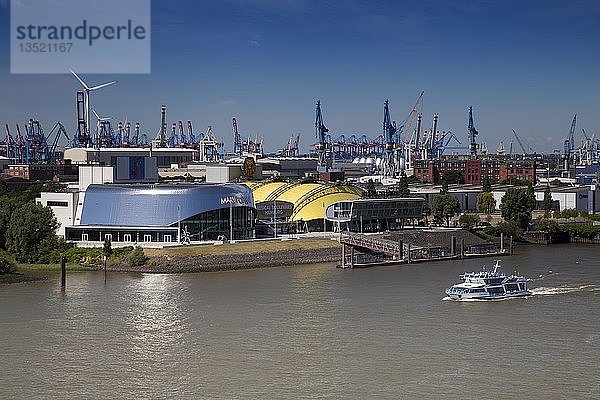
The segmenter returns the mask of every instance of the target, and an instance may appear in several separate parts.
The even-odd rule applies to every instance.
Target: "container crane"
[[[178,122],[178,130],[179,142],[181,147],[185,147],[190,143],[188,142],[189,138],[186,135],[184,130],[183,123],[180,119]]]
[[[2,150],[1,154],[8,158],[14,158],[14,141],[11,134],[10,133],[9,126],[7,123],[5,126],[5,130],[6,132],[5,137],[2,143]]]

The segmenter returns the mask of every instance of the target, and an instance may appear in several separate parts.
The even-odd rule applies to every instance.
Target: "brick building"
[[[78,180],[78,167],[65,160],[66,162],[59,164],[10,164],[3,172],[5,176],[19,178],[30,181],[49,181],[70,182],[74,182]]]
[[[415,160],[413,173],[422,183],[439,183],[441,179],[442,174],[447,171],[459,171],[462,175],[466,184],[478,185],[482,185],[485,175],[489,178],[491,182],[504,182],[513,179],[521,181],[529,181],[535,183],[535,164],[534,160],[522,159],[511,159],[510,157],[493,155],[472,157],[464,155],[460,156],[444,156],[439,159],[425,160]]]

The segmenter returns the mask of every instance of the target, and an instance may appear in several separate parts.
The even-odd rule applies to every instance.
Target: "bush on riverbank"
[[[77,263],[87,265],[102,265],[105,252],[103,248],[88,248],[74,247],[67,250],[65,253],[66,260],[70,263]],[[126,247],[112,248],[111,251],[111,255],[108,259],[108,264],[120,264],[126,261],[134,249],[131,245]]]
[[[600,236],[600,226],[588,225],[574,225],[568,224],[566,225],[560,225],[558,228],[561,233],[567,234],[571,237],[576,237],[587,238],[591,239]]]
[[[144,253],[143,249],[140,247],[135,247],[131,252],[128,257],[128,262],[130,267],[135,267],[142,266],[146,264],[148,260],[148,258]]]
[[[498,237],[502,234],[506,237],[512,236],[516,240],[521,240],[523,233],[523,231],[516,222],[512,221],[503,221],[494,226],[490,226],[483,229],[484,233],[488,235]]]
[[[16,263],[8,254],[4,252],[0,252],[0,275],[7,274],[15,272],[16,268]]]

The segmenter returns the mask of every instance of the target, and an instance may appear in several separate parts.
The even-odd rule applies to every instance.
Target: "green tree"
[[[522,229],[513,221],[502,221],[496,225],[498,226],[485,228],[484,232],[497,236],[498,236],[502,233],[507,237],[514,236],[512,237],[516,238],[520,237],[522,233]]]
[[[464,184],[465,182],[462,172],[457,170],[447,170],[449,171],[444,171],[442,174],[441,181],[444,182],[444,181],[448,183],[449,184]]]
[[[553,202],[552,197],[549,186],[547,186],[544,192],[544,195],[542,203],[542,208],[545,212],[544,215],[547,219],[549,217],[553,207]]]
[[[551,234],[555,234],[560,232],[560,228],[559,224],[555,221],[546,218],[542,218],[537,220],[536,221],[536,229],[547,232]]]
[[[562,217],[561,212],[557,210],[558,211],[553,211],[552,216],[555,219],[560,219]]]
[[[0,252],[0,275],[14,272],[16,269],[16,264],[14,260],[5,252]]]
[[[408,178],[404,172],[402,172],[402,174],[398,182],[398,191],[397,196],[402,198],[409,197],[410,197],[409,183],[409,179]]]
[[[0,196],[0,249],[6,249],[6,232],[12,213],[15,208],[15,205],[13,199],[7,196]]]
[[[70,247],[64,240],[64,239],[55,235],[51,235],[42,240],[39,244],[38,248],[38,252],[37,256],[36,263],[44,264],[59,263],[62,256],[66,250]]]
[[[573,219],[579,216],[579,212],[575,209],[566,209],[561,212],[561,214],[562,218],[569,219]]]
[[[489,176],[485,175],[483,180],[482,187],[483,192],[491,192],[491,182]]]
[[[445,195],[448,194],[449,188],[449,186],[448,181],[444,180],[441,181],[441,186],[440,193],[441,195]]]
[[[533,211],[536,207],[536,199],[534,190],[532,182],[528,182],[527,189],[526,194],[527,192],[527,196],[528,206]]]
[[[522,229],[526,229],[531,221],[531,213],[533,209],[531,198],[527,189],[522,189],[510,188],[502,198],[500,206],[501,213],[505,221],[511,221],[513,222]]]
[[[50,208],[44,207],[31,203],[25,203],[15,210],[12,214],[6,230],[6,248],[15,258],[19,262],[33,263],[37,262],[40,257],[40,250],[48,251],[41,245],[43,243],[47,244],[49,240],[54,239],[58,224]]]
[[[448,227],[451,218],[459,213],[461,209],[459,200],[455,197],[451,195],[447,194],[441,194],[434,197],[431,209],[432,209],[432,215],[436,221],[440,222],[445,220]]]
[[[459,218],[458,222],[461,227],[469,230],[476,226],[480,221],[480,219],[478,215],[470,214],[464,214],[459,217]]]
[[[105,236],[105,238],[103,246],[103,257],[104,255],[107,259],[110,258],[113,252],[112,247],[111,241],[109,237],[107,236]]]
[[[476,206],[478,211],[484,213],[491,214],[496,206],[496,201],[494,198],[492,193],[485,191],[478,195],[476,202]]]
[[[148,260],[148,258],[144,253],[143,249],[140,247],[135,247],[131,252],[128,257],[128,262],[130,267],[142,266],[145,265]]]

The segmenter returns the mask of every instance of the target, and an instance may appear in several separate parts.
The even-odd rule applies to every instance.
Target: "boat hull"
[[[526,297],[532,295],[531,291],[520,291],[520,292],[497,294],[492,295],[483,293],[479,294],[462,293],[464,294],[447,293],[448,298],[451,300],[458,301],[481,300],[492,301],[497,300],[501,300],[509,298],[518,297]]]

